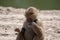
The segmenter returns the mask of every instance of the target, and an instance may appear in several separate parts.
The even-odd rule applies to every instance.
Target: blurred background
[[[42,21],[44,29],[45,36],[45,40],[60,40],[60,0],[0,0],[0,40],[16,40],[16,38],[18,34],[18,33],[14,31],[16,29],[14,28],[19,28],[21,30],[22,27],[25,20],[25,18],[24,14],[27,8],[31,6],[35,7],[39,9],[38,16],[38,20]]]
[[[0,6],[9,6],[21,8],[26,8],[30,6],[33,6],[43,10],[47,9],[46,10],[56,9],[59,10],[60,8],[60,0],[0,0]]]

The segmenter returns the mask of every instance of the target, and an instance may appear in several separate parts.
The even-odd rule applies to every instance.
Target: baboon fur
[[[44,40],[44,34],[42,22],[40,22],[37,18],[37,9],[33,7],[30,7],[26,10],[25,15],[26,19],[23,25],[22,29],[19,33],[16,40]]]

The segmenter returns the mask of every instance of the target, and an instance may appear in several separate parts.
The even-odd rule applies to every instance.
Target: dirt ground
[[[18,33],[13,30],[16,28],[20,28],[21,29],[24,21],[25,19],[24,15],[25,9],[21,8],[17,8],[9,7],[0,7],[0,40],[15,40],[17,36],[17,34],[15,33]],[[40,12],[38,14],[38,19],[42,21],[43,23],[44,28],[45,32],[45,40],[60,40],[60,10],[40,10]]]

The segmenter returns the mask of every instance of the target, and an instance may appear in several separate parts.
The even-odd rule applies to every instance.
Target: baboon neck
[[[27,19],[27,22],[33,22],[33,20],[31,19]]]

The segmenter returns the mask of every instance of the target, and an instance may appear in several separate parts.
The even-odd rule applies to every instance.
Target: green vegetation
[[[53,9],[58,9],[59,11],[60,7],[60,0],[0,0],[0,6],[9,6],[21,8],[26,8],[30,6],[33,6],[44,10],[45,9],[50,9],[48,10]]]

